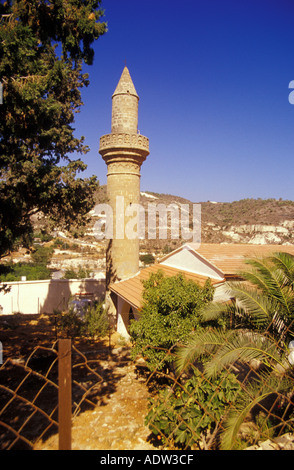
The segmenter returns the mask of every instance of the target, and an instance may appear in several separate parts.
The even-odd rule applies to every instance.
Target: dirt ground
[[[118,335],[114,333],[109,337],[102,340],[74,341],[75,348],[91,360],[90,364],[104,381],[100,385],[100,390],[96,405],[89,408],[73,417],[72,424],[72,450],[146,450],[155,449],[150,440],[150,431],[144,424],[150,392],[146,382],[145,366],[140,360],[135,362],[130,359],[130,349],[128,345],[122,343]],[[52,317],[44,315],[36,316],[13,315],[9,317],[0,315],[0,339],[3,349],[3,363],[10,357],[18,364],[24,364],[28,357],[40,346],[50,348],[60,336]],[[58,450],[58,437],[57,428],[49,437],[36,441],[38,428],[33,424],[29,430],[30,440],[34,442],[32,450]],[[9,439],[6,433],[0,428],[0,448],[4,449],[8,447]],[[14,407],[12,422],[18,422],[17,407]],[[0,374],[0,384],[8,380],[6,370],[6,376]],[[0,402],[0,422],[2,408]]]

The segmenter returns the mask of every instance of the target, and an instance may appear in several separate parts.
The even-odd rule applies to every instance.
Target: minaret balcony
[[[147,151],[149,155],[149,139],[141,134],[130,134],[120,133],[118,134],[109,134],[103,135],[100,139],[100,146],[99,153],[103,152],[103,150],[112,149],[135,149]]]

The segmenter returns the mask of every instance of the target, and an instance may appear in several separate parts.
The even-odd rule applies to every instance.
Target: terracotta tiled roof
[[[234,276],[239,272],[249,267],[244,261],[249,258],[266,256],[278,251],[288,252],[294,255],[294,245],[263,245],[241,244],[205,244],[197,245],[187,243],[186,245],[196,252],[199,255],[223,272],[224,276],[224,280]],[[132,278],[115,283],[110,286],[111,291],[117,294],[137,309],[142,306],[142,297],[143,287],[142,280],[147,280],[152,272],[153,273],[161,269],[166,276],[173,276],[179,273],[184,274],[187,279],[191,279],[203,286],[208,277],[194,273],[171,267],[158,263],[142,270]],[[211,279],[212,285],[223,284],[222,280]],[[163,258],[165,260],[169,258],[174,252],[173,252]],[[180,251],[183,248],[179,248],[176,252]]]
[[[195,251],[223,272],[227,276],[233,275],[249,267],[245,262],[246,259],[250,258],[267,256],[277,251],[287,252],[294,255],[294,245],[265,245],[243,244],[203,244],[195,246]],[[194,249],[193,243],[187,245]]]
[[[147,280],[152,273],[157,273],[160,269],[164,274],[166,276],[174,276],[180,273],[184,275],[186,279],[190,279],[196,282],[202,286],[204,285],[207,279],[207,276],[202,276],[197,274],[159,264],[155,264],[147,268],[142,269],[138,274],[131,278],[111,284],[110,289],[113,292],[117,294],[129,303],[136,308],[141,308],[142,304],[142,299],[143,287],[142,280]],[[213,285],[222,283],[222,281],[213,279],[215,280],[211,280]]]

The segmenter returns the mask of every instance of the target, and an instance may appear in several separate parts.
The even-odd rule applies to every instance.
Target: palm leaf
[[[240,427],[249,414],[252,409],[273,393],[277,394],[281,391],[284,396],[293,386],[293,379],[290,383],[287,378],[279,380],[278,377],[269,373],[264,373],[262,376],[262,380],[256,381],[248,384],[241,394],[239,394],[233,408],[232,407],[223,423],[223,431],[221,435],[221,450],[229,450],[233,449]]]
[[[205,374],[210,377],[214,377],[224,369],[238,361],[248,363],[255,359],[263,362],[274,367],[278,363],[284,367],[279,350],[277,348],[276,342],[258,333],[241,330],[237,330],[232,334],[230,335],[224,343],[220,346],[215,354],[210,361],[205,364]]]
[[[248,260],[245,262],[255,268],[252,272],[248,271],[242,273],[243,278],[251,282],[258,287],[262,289],[265,294],[277,300],[286,311],[286,312],[290,314],[289,303],[291,299],[283,287],[285,286],[285,280],[287,279],[283,270],[276,266],[269,261],[275,259],[272,257],[266,260],[258,259],[254,259]],[[292,298],[293,296],[293,290],[292,292]]]
[[[219,301],[221,302],[212,302],[208,304],[201,309],[199,313],[200,316],[202,321],[205,322],[217,320],[221,317],[225,315],[225,316],[229,317],[231,313],[235,310],[233,305],[231,304],[226,303]]]
[[[179,346],[176,351],[176,368],[178,372],[181,372],[193,364],[196,359],[213,354],[227,339],[231,332],[224,332],[223,330],[213,329],[208,330],[204,329],[202,330],[198,330],[191,335],[188,344]]]
[[[284,274],[287,280],[287,284],[292,285],[293,288],[294,278],[294,257],[292,254],[283,252],[275,252],[270,258],[277,268],[279,268]]]
[[[249,284],[251,284],[258,289],[267,294],[269,294],[269,287],[262,273],[257,269],[253,269],[246,271],[242,271],[238,273],[242,279],[246,280]]]
[[[231,292],[233,296],[237,299],[237,305],[243,309],[244,309],[253,325],[258,328],[262,327],[266,327],[269,325],[276,310],[276,306],[274,302],[266,296],[246,286],[241,283],[230,283]]]

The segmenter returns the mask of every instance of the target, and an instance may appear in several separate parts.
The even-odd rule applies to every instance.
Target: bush
[[[53,236],[51,234],[41,230],[42,231],[36,232],[34,234],[34,238],[38,238],[42,241],[40,242],[48,242],[52,240],[53,238]]]
[[[83,336],[98,337],[102,337],[106,335],[109,330],[109,323],[108,314],[101,303],[87,308],[84,315],[77,314],[71,307],[68,312],[62,313],[58,312],[57,324],[61,331],[65,332],[68,337],[79,337]]]
[[[219,376],[217,380],[209,381],[196,369],[194,369],[194,375],[182,384],[178,384],[172,388],[166,388],[160,391],[157,399],[150,399],[149,412],[145,420],[145,423],[156,437],[158,441],[162,441],[163,445],[184,449],[191,448],[201,448],[200,442],[207,447],[216,447],[216,437],[227,411],[230,409],[231,403],[235,401],[240,391],[241,387],[234,375],[224,372]]]
[[[68,309],[70,310],[64,313],[58,312],[57,313],[57,325],[60,330],[65,333],[67,337],[73,338],[81,336],[83,331],[84,323],[82,319],[76,314],[73,309]]]
[[[40,246],[36,246],[33,252],[31,253],[31,257],[34,264],[37,264],[42,266],[46,266],[48,265],[52,257],[54,251],[53,247]]]
[[[169,363],[173,361],[173,357],[167,355],[167,351],[181,341],[184,341],[191,332],[196,328],[199,323],[199,309],[212,299],[213,290],[208,282],[203,288],[191,281],[186,279],[181,275],[169,277],[164,277],[163,272],[159,272],[150,276],[149,280],[143,282],[144,286],[143,296],[144,304],[141,311],[139,320],[135,320],[131,321],[129,330],[133,344],[132,356],[143,355],[147,362],[148,367],[152,370],[165,368]]]
[[[153,264],[155,261],[155,259],[153,255],[149,253],[149,254],[140,255],[140,262],[141,260],[144,264],[145,265]]]
[[[51,270],[46,267],[47,266],[41,265],[37,265],[33,263],[23,263],[11,263],[1,266],[0,273],[0,282],[5,282],[20,281],[22,276],[25,276],[27,280],[43,280],[50,279],[51,275]]]
[[[91,337],[98,336],[103,337],[108,333],[109,329],[109,323],[108,314],[106,310],[104,309],[103,304],[97,304],[99,305],[89,307],[86,312],[85,319],[85,333]]]
[[[90,270],[86,268],[82,268],[80,265],[77,269],[73,268],[68,268],[65,272],[63,278],[64,279],[82,279],[89,278],[90,276],[91,271]]]

